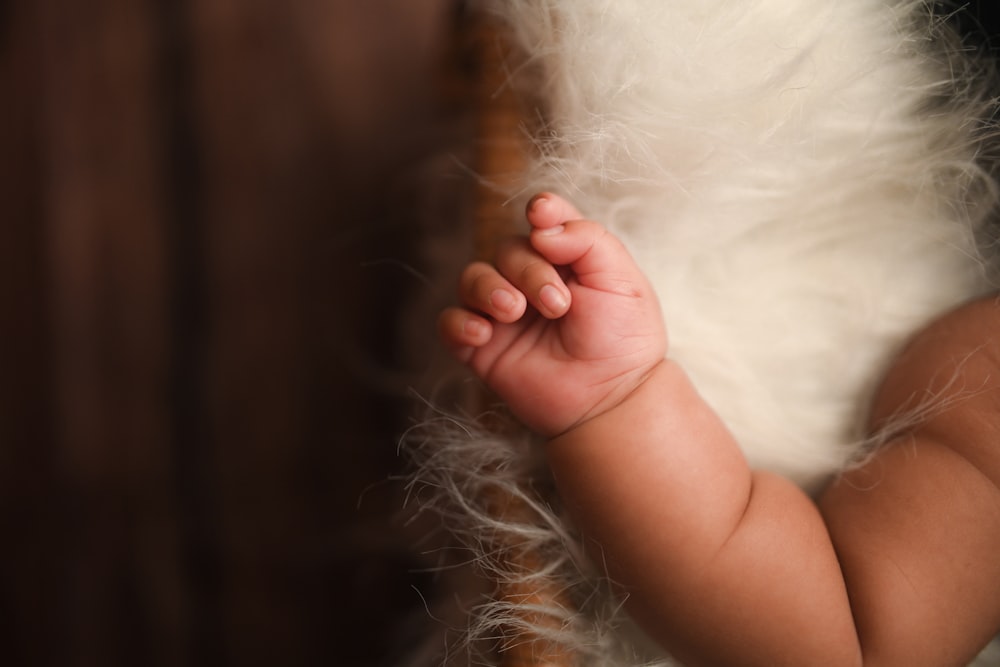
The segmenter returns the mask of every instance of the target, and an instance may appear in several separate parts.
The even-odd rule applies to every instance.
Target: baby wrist
[[[550,438],[550,441],[571,439],[595,426],[603,426],[604,422],[620,421],[623,428],[634,428],[633,420],[638,412],[644,415],[649,406],[662,406],[665,398],[675,393],[680,386],[691,387],[686,374],[680,366],[668,358],[664,358],[656,363],[642,375],[635,385],[618,397],[610,396],[605,402],[606,406],[598,406],[562,432]]]

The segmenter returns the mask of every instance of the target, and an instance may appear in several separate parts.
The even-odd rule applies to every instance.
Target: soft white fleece
[[[738,438],[752,465],[785,474],[810,491],[876,444],[863,433],[866,407],[882,372],[907,337],[944,310],[995,287],[983,249],[986,216],[992,213],[997,192],[977,161],[993,106],[976,84],[976,68],[957,51],[947,28],[919,1],[860,0],[478,0],[509,27],[524,59],[511,63],[511,84],[538,115],[529,122],[539,153],[510,203],[511,218],[520,218],[524,197],[546,188],[560,193],[622,237],[658,290],[670,338],[670,351]],[[458,493],[445,502],[474,507],[490,485],[517,487],[529,477],[531,449],[517,439],[461,426],[454,430],[422,430],[411,435],[436,462],[423,467],[423,480]],[[593,664],[614,664],[604,626],[609,608],[587,600],[594,619],[561,619],[574,634],[556,639],[593,648]],[[547,554],[574,547],[555,509],[539,508],[535,523],[508,526],[515,540],[529,540],[534,529],[552,530],[537,540]],[[498,526],[476,510],[454,518],[453,528],[483,551],[476,557],[489,563]],[[593,591],[601,569],[559,554],[546,574],[564,587]],[[479,615],[485,635],[504,625],[512,612],[494,604]],[[501,459],[482,467],[463,465],[487,449]],[[458,457],[442,464],[443,451]]]

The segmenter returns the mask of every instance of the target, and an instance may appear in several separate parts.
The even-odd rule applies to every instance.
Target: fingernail
[[[477,340],[482,337],[485,331],[485,327],[480,321],[473,319],[467,319],[463,326],[463,330],[467,337]]]
[[[556,235],[562,233],[565,229],[565,224],[560,224],[553,227],[547,228],[540,228],[536,230],[540,235],[547,236],[551,236]]]
[[[527,208],[528,212],[534,210],[537,206],[546,204],[549,200],[547,196],[543,194],[538,194],[531,198],[528,203]]]
[[[516,299],[509,291],[501,289],[495,289],[490,295],[489,300],[491,305],[496,308],[503,311],[511,311],[516,304]]]
[[[539,293],[539,298],[542,304],[553,314],[560,314],[566,309],[568,302],[566,298],[560,290],[553,285],[549,284],[542,287]]]

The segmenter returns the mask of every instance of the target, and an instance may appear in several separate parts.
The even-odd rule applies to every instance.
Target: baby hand
[[[620,404],[665,356],[667,338],[657,300],[652,288],[620,241],[600,225],[583,219],[570,203],[554,195],[543,193],[529,203],[526,216],[533,229],[529,236],[515,239],[500,247],[494,265],[478,262],[468,265],[458,285],[462,307],[447,308],[440,316],[440,328],[444,341],[505,401],[516,416],[533,430],[548,436],[557,435]]]

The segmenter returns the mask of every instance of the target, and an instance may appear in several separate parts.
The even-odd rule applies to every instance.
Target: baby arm
[[[935,430],[883,449],[861,470],[829,489],[819,507],[793,485],[777,476],[751,471],[730,434],[676,365],[664,358],[666,339],[653,293],[621,245],[559,198],[547,196],[530,204],[531,239],[502,249],[495,267],[473,264],[462,279],[463,308],[450,309],[442,315],[443,336],[528,425],[551,437],[547,451],[555,479],[593,554],[627,595],[630,610],[645,628],[676,655],[692,664],[927,664],[961,664],[1000,626],[1000,558],[1000,501],[997,447],[973,446],[975,457],[940,442]],[[558,289],[561,301],[542,297],[545,285]],[[878,476],[864,491],[855,480]],[[969,439],[984,443],[984,433],[972,431]],[[497,298],[497,289],[509,292],[513,299]],[[947,432],[966,433],[958,422]]]
[[[938,320],[912,340],[886,377],[872,408],[875,428],[929,400],[930,409],[863,466],[848,473],[827,489],[819,502],[849,587],[855,620],[867,660],[873,664],[967,665],[975,652],[1000,631],[1000,359],[1000,303],[994,297],[969,303]]]

